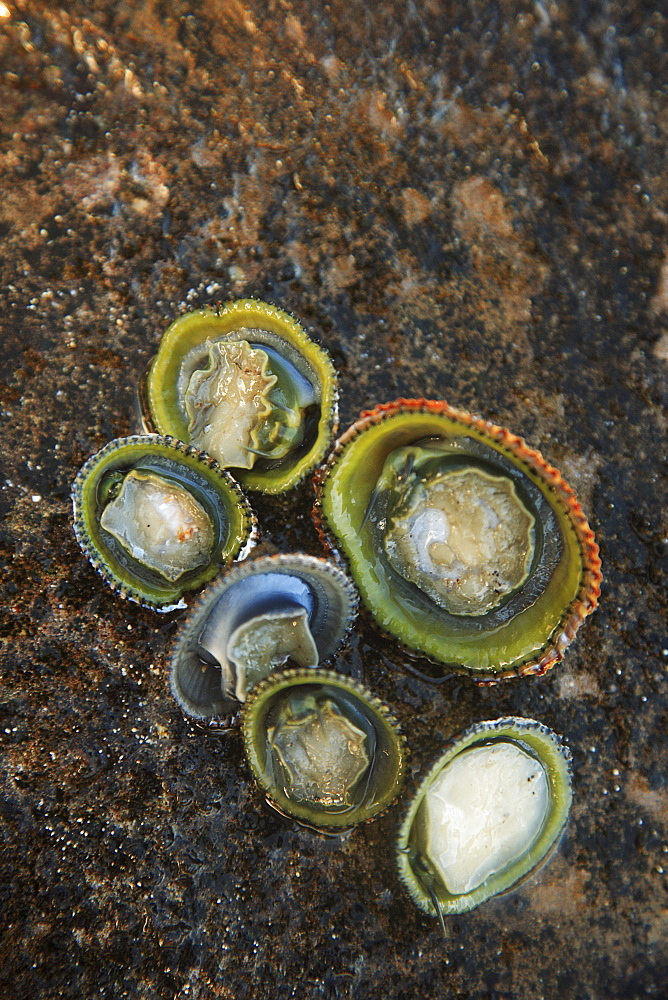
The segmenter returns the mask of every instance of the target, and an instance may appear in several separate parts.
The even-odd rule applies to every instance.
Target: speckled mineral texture
[[[665,997],[668,986],[665,573],[666,569],[665,379],[668,356],[668,41],[661,6],[636,2],[378,2],[98,0],[0,1],[0,272],[3,642],[0,994],[5,998],[341,998],[511,1000]],[[431,685],[414,673],[431,669],[380,636],[365,616],[333,664],[381,693],[403,724],[410,744],[412,782],[452,734],[479,720],[510,713],[537,718],[566,736],[574,756],[574,808],[560,851],[530,883],[440,928],[403,897],[391,853],[400,808],[340,839],[325,839],[269,812],[253,784],[236,734],[222,735],[183,719],[167,692],[166,663],[178,616],[156,614],[115,598],[82,557],[71,530],[69,488],[79,464],[104,443],[135,428],[135,385],[168,322],[188,307],[253,294],[292,311],[331,352],[340,374],[343,425],[366,406],[402,395],[442,398],[508,426],[546,454],[576,488],[600,541],[606,578],[601,604],[561,663],[546,677],[480,690],[461,677]],[[265,543],[318,553],[307,484],[286,498],[256,501]]]

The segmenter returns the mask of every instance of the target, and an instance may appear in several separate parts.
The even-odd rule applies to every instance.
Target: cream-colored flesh
[[[488,746],[465,750],[449,762],[425,796],[427,853],[449,892],[454,895],[471,892],[493,874],[502,870],[525,853],[535,841],[545,821],[549,807],[549,790],[545,771],[539,762],[521,748],[509,743],[499,742]]]
[[[256,459],[253,449],[257,449],[256,433],[260,423],[272,411],[266,396],[278,380],[268,369],[268,356],[264,350],[253,348],[245,341],[209,343],[208,368],[196,370],[190,378],[184,399],[190,442],[211,455],[224,467],[251,469]]]
[[[210,517],[198,501],[185,489],[174,482],[144,470],[131,470],[125,478],[118,496],[105,507],[100,520],[102,528],[113,535],[131,557],[171,582],[176,581],[184,573],[209,562],[214,544],[214,530]]]
[[[492,476],[477,470],[466,470],[446,473],[419,485],[412,493],[408,510],[392,520],[385,538],[386,553],[394,568],[452,614],[467,615],[483,614],[495,608],[505,596],[521,585],[528,575],[534,549],[534,519],[517,496],[513,483],[505,477]]]
[[[227,651],[228,658],[236,667],[236,682],[235,695],[239,701],[244,702],[248,691],[260,680],[269,675],[275,667],[283,664],[289,659],[299,666],[316,666],[319,660],[318,651],[309,628],[308,612],[304,609],[294,609],[283,612],[275,612],[255,617],[239,626],[230,636]]]
[[[284,766],[289,786],[285,792],[295,801],[306,801],[334,808],[350,805],[350,793],[370,762],[366,746],[366,735],[341,713],[333,702],[316,703],[315,699],[311,699],[313,708],[296,716],[285,715],[268,734],[269,742]]]

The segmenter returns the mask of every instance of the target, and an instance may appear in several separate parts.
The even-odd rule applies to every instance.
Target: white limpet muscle
[[[547,776],[540,762],[520,747],[508,742],[498,742],[463,751],[445,767],[425,796],[427,852],[449,892],[455,895],[471,892],[493,874],[502,870],[528,851],[540,833],[549,811],[550,800]]]
[[[240,702],[245,702],[247,692],[259,680],[267,676],[273,668],[284,664],[289,658],[296,664],[304,667],[318,665],[319,653],[308,625],[309,615],[306,608],[295,608],[289,610],[272,612],[256,616],[238,626],[230,636],[227,648],[227,657],[236,667],[236,680],[235,695]]]
[[[286,709],[275,726],[267,731],[268,742],[283,764],[289,785],[288,794],[293,800],[318,803],[323,806],[340,807],[350,804],[350,794],[356,783],[369,767],[370,759],[366,745],[366,735],[343,714],[331,699],[319,701],[311,695],[296,716]]]
[[[196,370],[191,376],[185,396],[184,403],[188,419],[189,441],[208,453],[224,467],[251,469],[256,461],[257,433],[260,423],[272,411],[266,395],[276,385],[277,377],[268,370],[269,359],[265,351],[252,347],[245,341],[219,342],[209,343],[208,368]]]
[[[534,550],[534,519],[521,502],[510,479],[473,470],[443,473],[415,486],[411,493],[407,507],[391,521],[384,542],[388,559],[399,572],[452,614],[469,615],[484,614],[497,606],[504,597],[522,584],[528,575]]]
[[[208,563],[214,546],[214,531],[211,519],[200,503],[185,489],[175,482],[142,470],[132,470],[125,476],[120,494],[104,508],[100,521],[102,528],[113,535],[131,557],[171,582],[177,581],[182,574]]]

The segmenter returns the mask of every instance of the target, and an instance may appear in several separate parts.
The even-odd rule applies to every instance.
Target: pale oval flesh
[[[142,470],[132,470],[125,476],[119,495],[105,507],[100,520],[101,527],[113,536],[133,559],[172,582],[176,581],[184,573],[210,562],[214,543],[214,528],[209,515],[200,503],[184,488],[172,481]]]
[[[290,659],[300,666],[318,666],[318,651],[309,627],[309,617],[306,609],[292,609],[257,616],[241,624],[230,636],[226,655],[236,668],[235,696],[241,702],[245,701],[247,692],[260,680],[269,675],[274,668],[283,664]]]
[[[528,575],[534,552],[534,519],[517,496],[513,482],[505,477],[492,476],[477,470],[465,470],[443,474],[416,486],[411,492],[408,509],[392,520],[385,537],[385,548],[389,560],[395,569],[452,614],[477,615],[490,611],[524,582]]]
[[[286,793],[293,801],[314,803],[327,808],[342,808],[350,805],[350,795],[359,779],[369,767],[370,761],[366,745],[366,734],[352,723],[330,699],[319,701],[310,697],[297,716],[286,710],[274,727],[268,730],[269,744],[282,763],[287,781]]]
[[[455,896],[473,891],[495,873],[501,871],[525,854],[536,840],[547,817],[550,802],[547,776],[540,762],[518,746],[501,742],[484,747],[474,748],[462,752],[446,765],[425,796],[426,852],[448,891]]]
[[[208,368],[196,370],[190,378],[184,399],[190,442],[208,453],[224,467],[251,469],[256,459],[258,428],[271,411],[268,394],[275,385],[278,378],[268,370],[269,359],[265,351],[252,347],[245,341],[216,342],[208,344]]]

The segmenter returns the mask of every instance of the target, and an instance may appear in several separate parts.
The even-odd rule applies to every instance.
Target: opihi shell
[[[172,611],[184,592],[202,586],[243,550],[247,552],[255,541],[255,518],[238,485],[207,456],[173,438],[154,435],[139,435],[113,440],[84,464],[73,485],[74,531],[87,558],[113,588],[132,601]]]
[[[170,683],[173,696],[185,712],[196,717],[227,716],[237,712],[252,686],[289,659],[299,666],[315,667],[334,652],[353,620],[357,604],[354,588],[344,572],[328,560],[301,554],[261,557],[238,564],[205,592],[180,634],[171,659]]]
[[[316,828],[346,829],[381,812],[395,799],[402,785],[404,773],[404,741],[386,707],[366,689],[351,679],[331,671],[288,670],[271,677],[257,685],[244,708],[243,730],[246,753],[253,772],[271,802],[279,811]]]
[[[275,306],[248,298],[214,308],[204,308],[178,317],[165,332],[146,378],[144,401],[150,413],[144,414],[147,426],[174,435],[208,452],[222,467],[233,469],[235,477],[248,489],[277,494],[295,486],[323,457],[334,432],[337,418],[336,374],[327,353],[310,339],[295,320]]]
[[[566,823],[571,803],[570,754],[556,734],[534,719],[504,718],[477,724],[455,739],[427,774],[410,803],[399,833],[397,855],[400,875],[415,903],[427,913],[446,915],[470,910],[493,896],[508,890],[537,869],[556,843]]]
[[[597,606],[601,578],[598,546],[572,491],[555,468],[511,432],[439,401],[399,400],[367,412],[338,440],[326,466],[316,474],[316,525],[324,543],[336,551],[328,530],[338,543],[367,607],[380,626],[412,648],[473,677],[479,683],[491,683],[505,677],[544,673],[560,658],[586,616]]]

